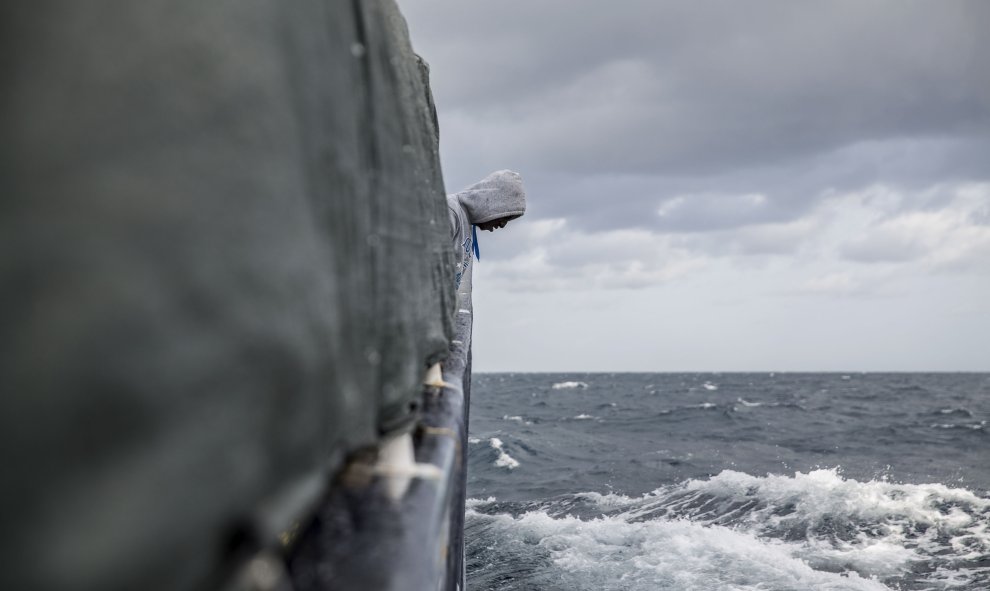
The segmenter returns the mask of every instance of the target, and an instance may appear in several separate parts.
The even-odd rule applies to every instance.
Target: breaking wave
[[[689,590],[732,589],[737,591],[955,589],[990,589],[990,500],[965,489],[936,484],[915,485],[845,479],[835,470],[819,470],[792,475],[759,477],[728,470],[706,480],[690,480],[638,497],[581,493],[533,503],[501,503],[493,499],[471,501],[468,512],[469,550],[474,583],[485,589],[485,573],[500,573],[499,589],[668,589]],[[505,566],[511,560],[514,565],[508,584]],[[485,539],[484,547],[470,542]]]
[[[494,465],[498,467],[507,468],[511,470],[519,467],[520,463],[509,455],[504,449],[504,445],[500,438],[494,437],[489,440],[490,447],[497,452],[497,456],[495,460]]]

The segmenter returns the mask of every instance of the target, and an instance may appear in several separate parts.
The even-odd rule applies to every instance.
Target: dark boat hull
[[[0,443],[5,475],[1,508],[0,588],[40,590],[213,589],[234,583],[249,564],[280,564],[307,522],[335,494],[341,472],[393,436],[429,424],[433,402],[423,400],[424,369],[448,356],[455,329],[452,260],[435,119],[424,66],[412,51],[404,21],[392,0],[202,2],[198,0],[95,1],[45,0],[5,5],[0,16],[3,49],[0,172]],[[454,452],[420,434],[422,459],[455,469]],[[408,507],[435,516],[455,493],[443,491]],[[410,502],[428,485],[412,483]]]

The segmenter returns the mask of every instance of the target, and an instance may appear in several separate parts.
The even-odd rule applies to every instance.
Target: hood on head
[[[525,194],[521,177],[518,173],[508,170],[501,170],[493,173],[474,185],[455,194],[458,200],[466,211],[471,224],[479,224],[506,217],[519,216],[524,214],[526,206]]]

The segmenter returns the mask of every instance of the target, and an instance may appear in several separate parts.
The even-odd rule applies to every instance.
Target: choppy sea
[[[475,374],[472,387],[466,535],[469,589],[475,590],[795,590],[990,590],[990,374],[667,374]]]

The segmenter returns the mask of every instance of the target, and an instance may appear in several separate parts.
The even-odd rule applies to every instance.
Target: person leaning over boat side
[[[447,196],[451,228],[457,263],[455,278],[457,288],[472,265],[472,252],[480,261],[480,252],[477,241],[477,229],[492,231],[503,228],[511,221],[523,215],[526,207],[525,193],[520,175],[510,170],[501,170],[493,173],[477,183],[459,192]]]

